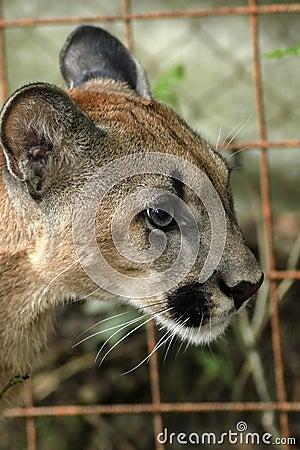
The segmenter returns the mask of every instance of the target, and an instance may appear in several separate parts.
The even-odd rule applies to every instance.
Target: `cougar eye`
[[[174,219],[172,215],[165,211],[161,209],[155,208],[148,208],[146,211],[147,216],[150,221],[155,227],[160,228],[165,228],[169,226],[173,223]]]

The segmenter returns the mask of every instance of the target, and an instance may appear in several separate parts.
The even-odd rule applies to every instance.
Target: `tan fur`
[[[89,81],[68,91],[68,96],[56,87],[45,85],[26,87],[15,95],[2,112],[2,142],[5,147],[6,161],[2,160],[3,174],[0,184],[1,237],[0,260],[0,390],[16,375],[25,375],[31,372],[52,328],[53,313],[57,305],[88,296],[98,299],[120,300],[117,296],[100,288],[90,279],[77,260],[72,235],[72,224],[74,209],[80,192],[85,183],[100,167],[122,156],[142,152],[156,152],[180,156],[201,170],[212,182],[222,202],[226,216],[227,232],[225,249],[220,263],[213,274],[201,289],[207,293],[209,300],[208,312],[211,323],[195,329],[181,326],[169,315],[167,293],[137,299],[125,297],[121,300],[134,305],[150,314],[171,331],[195,343],[208,342],[223,331],[233,311],[233,300],[222,291],[220,279],[230,288],[244,281],[259,286],[261,282],[261,271],[254,257],[245,245],[236,221],[229,192],[228,169],[222,158],[201,138],[197,135],[169,108],[153,100],[139,96],[124,83],[100,79]],[[144,174],[124,181],[106,196],[96,218],[96,240],[106,258],[118,272],[135,277],[137,284],[140,277],[152,276],[165,270],[175,258],[181,243],[177,232],[170,232],[167,250],[157,261],[141,264],[127,260],[115,249],[110,230],[111,218],[121,199],[142,189],[156,187],[172,190],[171,178],[153,174]],[[191,191],[185,190],[185,200],[201,225],[201,249],[196,262],[189,274],[180,282],[179,287],[195,284],[209,246],[209,222],[201,203]],[[130,237],[135,247],[141,250],[147,249],[149,228],[145,220],[137,217],[130,226]],[[37,146],[45,153],[46,163],[28,157],[28,150]]]

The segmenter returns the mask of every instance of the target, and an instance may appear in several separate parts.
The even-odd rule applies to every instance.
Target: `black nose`
[[[262,283],[264,278],[263,273],[259,281],[255,283],[252,283],[247,281],[243,281],[231,287],[226,286],[224,283],[221,287],[222,290],[225,294],[233,299],[236,310],[237,310],[242,306],[245,301],[255,294],[257,290],[258,290]]]

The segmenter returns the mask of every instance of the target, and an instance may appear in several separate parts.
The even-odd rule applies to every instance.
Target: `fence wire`
[[[151,403],[121,404],[35,406],[33,401],[30,383],[24,383],[25,407],[12,407],[5,412],[5,417],[13,419],[26,418],[27,450],[37,450],[36,418],[55,416],[118,415],[147,414],[153,416],[154,443],[156,450],[162,450],[167,447],[154,438],[163,431],[164,414],[182,413],[186,414],[220,412],[251,412],[278,411],[280,415],[280,428],[281,436],[286,438],[290,437],[289,414],[293,412],[300,412],[300,401],[289,401],[287,396],[282,349],[282,338],[280,328],[280,315],[278,305],[277,283],[282,280],[300,280],[300,270],[277,269],[275,254],[270,185],[269,151],[296,149],[300,148],[300,141],[297,135],[290,139],[269,140],[268,135],[264,96],[264,87],[261,64],[262,57],[259,20],[263,16],[267,17],[276,14],[300,14],[300,3],[288,2],[280,4],[267,4],[254,0],[250,0],[243,6],[227,6],[167,11],[132,12],[131,0],[121,0],[121,13],[114,15],[101,15],[52,18],[30,18],[5,19],[3,14],[6,2],[2,1],[0,11],[0,62],[1,94],[3,102],[7,97],[9,92],[7,71],[7,61],[10,56],[10,49],[6,42],[6,30],[25,28],[80,24],[88,22],[99,23],[120,23],[124,25],[127,45],[131,49],[135,46],[133,27],[138,22],[152,20],[156,21],[178,19],[183,20],[200,18],[209,20],[210,17],[243,16],[249,18],[251,29],[251,42],[253,65],[252,69],[255,92],[256,116],[258,131],[258,139],[243,141],[235,141],[226,146],[228,150],[237,150],[245,148],[257,149],[260,153],[260,188],[262,203],[262,213],[266,243],[267,265],[264,269],[266,278],[269,282],[269,298],[271,314],[271,328],[273,355],[276,385],[276,401],[268,402],[175,402],[166,402],[161,400],[161,378],[157,353],[153,353],[148,366],[151,389]],[[146,336],[149,355],[156,345],[154,325],[150,322],[147,326]],[[101,1],[94,0],[98,5],[101,12]]]

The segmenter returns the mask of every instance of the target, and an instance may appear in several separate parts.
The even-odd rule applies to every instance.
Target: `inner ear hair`
[[[47,145],[43,146],[34,146],[30,148],[28,152],[29,158],[29,162],[31,166],[31,170],[32,176],[31,183],[33,186],[35,191],[40,192],[42,191],[43,183],[46,177],[46,166],[48,155],[53,149]]]
[[[58,159],[65,144],[71,145],[75,139],[76,133],[82,120],[90,121],[66,93],[57,87],[44,83],[38,83],[23,87],[14,94],[5,104],[0,116],[0,140],[6,158],[8,171],[19,180],[28,182],[32,190],[41,193],[51,182],[52,171],[51,160]]]

